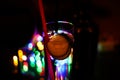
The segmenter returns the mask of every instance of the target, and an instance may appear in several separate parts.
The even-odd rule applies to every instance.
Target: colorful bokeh
[[[32,38],[28,44],[19,49],[18,50],[17,55],[14,55],[13,58],[13,63],[14,67],[19,67],[20,71],[23,75],[29,75],[33,77],[45,78],[43,77],[47,76],[45,74],[45,66],[46,66],[45,62],[45,58],[44,43],[44,32],[43,34],[39,34],[39,32],[37,32],[37,29],[34,33]],[[51,60],[51,61],[55,62],[53,64],[55,71],[54,70],[55,80],[68,80],[70,75],[70,72],[72,64],[73,48],[71,47],[70,53],[68,57],[62,60],[56,59],[52,56],[50,56]],[[70,31],[66,31],[67,27],[66,29],[60,28],[59,28],[57,32],[49,30],[48,33],[49,37],[51,37],[53,35],[59,34],[61,33],[73,35],[72,34],[68,32]],[[66,21],[57,21],[60,23],[66,24],[73,25],[73,24]],[[46,24],[50,24],[52,23],[48,23]]]

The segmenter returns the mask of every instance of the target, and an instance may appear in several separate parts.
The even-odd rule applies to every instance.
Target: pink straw
[[[43,5],[42,0],[38,0],[39,2],[38,1],[39,6],[40,14],[42,22],[43,30],[43,31],[45,35],[45,46],[44,44],[45,48],[45,52],[47,60],[48,66],[48,72],[49,80],[55,80],[54,75],[52,63],[50,57],[50,55],[47,49],[46,48],[46,44],[49,40],[49,38],[47,32],[47,28],[46,21],[44,13]]]

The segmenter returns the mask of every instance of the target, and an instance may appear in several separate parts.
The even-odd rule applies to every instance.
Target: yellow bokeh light
[[[43,44],[41,43],[43,42],[37,42],[37,46],[39,50],[43,50],[44,48]]]
[[[18,53],[19,61],[22,61],[23,51],[22,50],[18,50]]]
[[[22,50],[18,50],[18,55],[21,59],[23,55],[23,51]]]
[[[13,56],[13,62],[14,66],[18,66],[18,57],[17,56]]]

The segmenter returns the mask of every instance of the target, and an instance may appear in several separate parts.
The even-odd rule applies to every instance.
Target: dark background
[[[37,0],[1,0],[0,3],[0,75],[1,73],[0,78],[10,78],[7,76],[11,75],[11,62],[10,60],[12,55],[15,54],[16,54],[18,48],[23,47],[31,38],[35,28],[36,26],[40,32],[41,30],[41,20],[39,14],[38,6],[37,4]],[[120,5],[119,6],[120,1],[118,0],[84,0],[88,7],[89,6],[89,12],[92,17],[97,24],[99,25],[100,35],[101,36],[108,35],[112,35],[113,38],[118,41],[120,40],[120,27],[119,29],[120,21],[120,9],[119,11]],[[59,3],[57,7],[58,9],[58,13],[54,12],[56,11],[56,0],[43,0],[45,11],[46,20],[49,21],[56,19],[56,14],[57,14],[59,19],[64,20],[69,20],[67,19],[71,16],[73,16],[74,9],[72,0],[60,0],[58,1]],[[104,73],[104,76],[108,74],[109,71],[110,73],[111,72],[113,75],[114,69],[113,70],[113,72],[110,71],[112,68],[112,66],[108,71]],[[111,54],[109,58],[110,60],[114,61],[111,59],[113,58],[113,54]],[[114,60],[116,63],[117,64],[119,63],[119,60],[115,60]],[[105,57],[109,55],[107,55],[103,58],[108,60],[108,58]],[[117,75],[118,70],[115,71],[116,75]],[[108,65],[105,69],[108,67],[109,67]],[[116,62],[117,61],[118,61],[118,63]],[[115,68],[116,66],[113,67]],[[107,77],[103,78],[104,79]],[[90,3],[87,3],[88,2]],[[107,65],[107,62],[106,63]]]

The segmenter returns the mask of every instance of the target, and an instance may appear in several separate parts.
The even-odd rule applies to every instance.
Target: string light
[[[27,60],[27,56],[25,55],[23,55],[22,58],[23,61],[26,61]]]
[[[33,44],[31,43],[28,44],[28,49],[31,50],[32,50],[33,46]]]
[[[23,55],[23,51],[22,50],[18,50],[18,54],[19,60],[21,63],[23,61],[22,57]]]
[[[42,42],[37,42],[37,46],[39,50],[44,50],[44,44],[43,46]]]
[[[15,54],[13,57],[13,63],[16,68],[18,65],[18,58]]]

